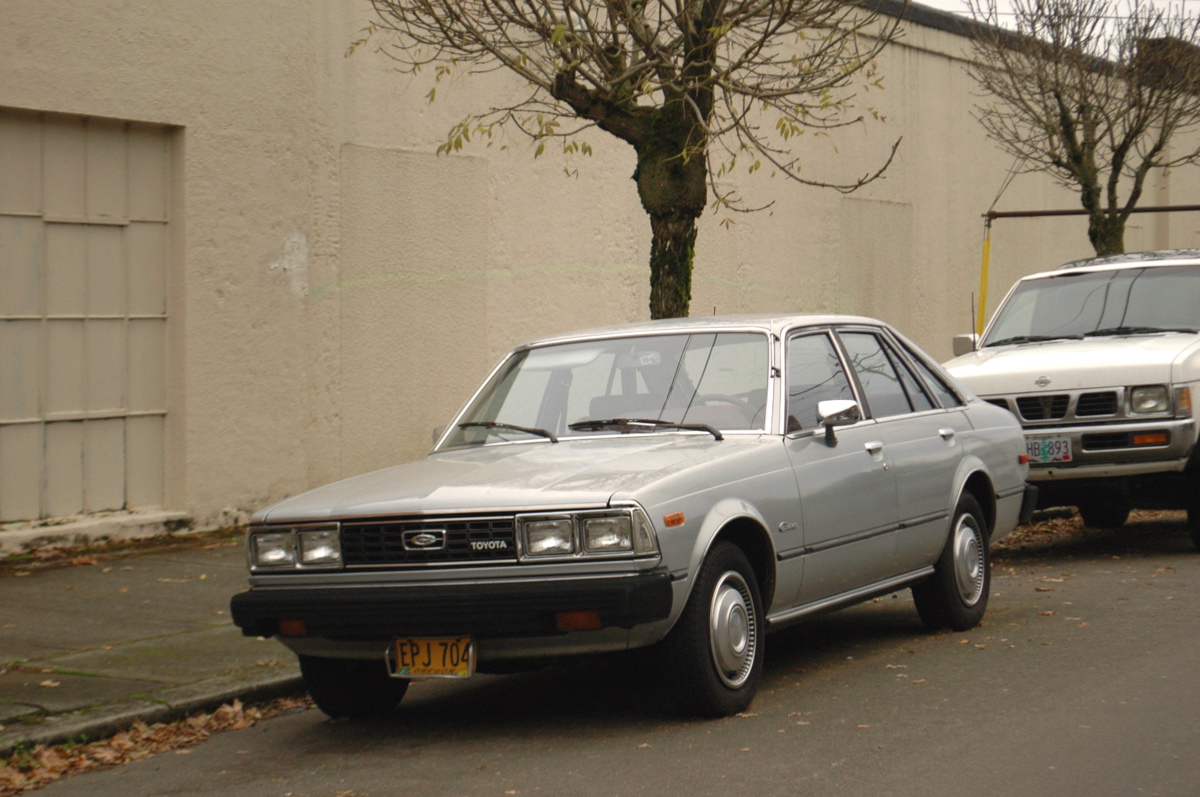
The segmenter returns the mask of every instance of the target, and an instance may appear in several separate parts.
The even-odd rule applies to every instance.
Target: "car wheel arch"
[[[703,553],[697,560],[698,564],[703,562],[709,552],[718,542],[727,541],[741,549],[749,561],[757,579],[761,598],[765,610],[769,610],[774,594],[775,584],[774,549],[767,531],[757,518],[746,516],[740,516],[727,519],[715,534],[708,540]]]
[[[987,524],[987,533],[989,540],[995,528],[997,509],[994,485],[989,475],[981,470],[974,470],[966,477],[961,486],[954,496],[953,506],[957,506],[959,499],[964,495],[969,494],[975,499],[984,515],[984,519]]]

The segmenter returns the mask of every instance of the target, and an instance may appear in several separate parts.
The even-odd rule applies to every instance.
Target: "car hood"
[[[442,513],[540,510],[544,509],[602,507],[617,493],[634,498],[636,491],[668,477],[735,454],[759,437],[729,436],[721,441],[698,435],[629,435],[620,437],[495,445],[431,454],[428,458],[352,477],[280,502],[255,515],[255,522],[298,522],[347,517]]]
[[[945,367],[975,393],[984,396],[993,394],[1100,388],[1120,385],[1165,383],[1172,382],[1172,366],[1183,353],[1200,345],[1196,334],[1182,333],[1160,334],[1050,341],[986,348],[960,356],[945,363]]]

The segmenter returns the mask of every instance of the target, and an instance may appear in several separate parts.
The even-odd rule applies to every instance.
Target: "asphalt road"
[[[1095,531],[1082,536],[1037,536],[996,556],[990,608],[983,626],[963,634],[924,633],[907,592],[769,636],[765,687],[749,714],[716,721],[685,721],[673,716],[636,656],[594,660],[517,676],[414,684],[395,721],[372,723],[331,722],[314,710],[275,718],[246,730],[223,733],[192,749],[62,781],[42,791],[47,797],[246,794],[288,797],[381,797],[385,795],[924,795],[1200,795],[1200,690],[1195,683],[1200,646],[1200,559],[1176,514],[1173,522],[1136,523],[1120,531]]]

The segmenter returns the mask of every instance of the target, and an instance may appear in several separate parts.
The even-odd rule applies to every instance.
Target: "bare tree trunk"
[[[659,108],[648,122],[651,132],[638,145],[638,166],[634,175],[642,204],[650,218],[652,233],[650,261],[650,312],[653,319],[687,316],[689,311],[697,219],[704,210],[707,200],[707,168],[704,150],[706,143],[703,132],[683,102],[677,101]]]
[[[652,319],[683,317],[688,315],[690,303],[693,259],[696,234],[696,221],[694,216],[684,213],[651,216],[652,240],[650,259],[650,311]]]
[[[1124,242],[1125,220],[1120,214],[1111,214],[1093,211],[1089,216],[1088,235],[1097,256],[1104,256],[1124,253],[1125,249]]]

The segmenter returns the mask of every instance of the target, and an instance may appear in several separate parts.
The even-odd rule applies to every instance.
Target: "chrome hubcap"
[[[956,581],[960,596],[965,605],[973,606],[981,599],[985,578],[985,556],[983,547],[984,543],[981,530],[975,518],[969,514],[965,514],[960,517],[955,529],[953,545],[953,562]]]
[[[740,574],[731,570],[720,577],[713,593],[710,614],[710,641],[713,659],[718,673],[725,684],[731,687],[737,687],[743,684],[749,676],[757,651],[757,627],[754,608],[748,586]]]

